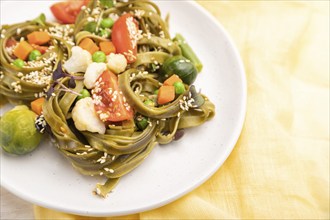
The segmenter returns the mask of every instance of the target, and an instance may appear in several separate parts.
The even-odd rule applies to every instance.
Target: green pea
[[[32,50],[29,55],[28,59],[30,60],[28,61],[32,61],[37,60],[37,58],[41,56],[41,52],[38,50]]]
[[[86,89],[84,89],[80,92],[81,96],[78,96],[77,99],[78,100],[88,97],[90,97],[91,96],[88,90]]]
[[[13,65],[20,68],[23,68],[24,64],[24,61],[21,59],[17,59],[13,61]]]
[[[158,95],[159,89],[158,89],[153,92],[155,93],[153,94]]]
[[[100,24],[102,28],[111,28],[112,27],[114,23],[113,19],[109,18],[106,18],[102,20]]]
[[[181,82],[176,82],[172,85],[175,87],[175,93],[179,95],[184,93],[185,92],[185,88],[183,83]]]
[[[149,99],[148,99],[144,101],[144,104],[148,106],[155,106],[155,102]]]
[[[99,32],[99,36],[103,37],[104,38],[109,38],[110,34],[110,31],[106,29],[101,29]]]
[[[104,52],[102,51],[99,51],[95,52],[92,56],[93,63],[94,62],[99,63],[106,62],[106,56]]]
[[[84,30],[90,32],[91,33],[95,33],[96,31],[97,23],[93,21],[94,22],[90,22],[85,25]]]
[[[143,130],[147,127],[149,123],[148,124],[148,120],[147,118],[142,116],[138,116],[135,120],[136,126],[137,126],[139,130]]]

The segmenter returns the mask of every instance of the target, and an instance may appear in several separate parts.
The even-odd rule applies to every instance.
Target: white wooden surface
[[[34,219],[33,208],[33,204],[30,203],[19,198],[8,191],[2,187],[1,188],[1,200],[0,198],[1,206],[1,212],[0,219],[6,220],[17,219],[22,219],[26,220],[30,219]]]

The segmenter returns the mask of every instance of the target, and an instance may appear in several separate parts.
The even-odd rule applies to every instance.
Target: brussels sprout
[[[3,149],[7,152],[11,154],[21,155],[26,154],[34,150],[39,144],[41,140],[42,136],[37,130],[35,126],[35,119],[37,116],[34,112],[30,111],[27,106],[21,105],[22,106],[17,106],[13,109],[7,112],[1,117],[0,122],[0,144]]]
[[[182,80],[185,84],[191,85],[195,80],[197,76],[197,70],[194,64],[189,60],[182,56],[174,56],[165,60],[162,67],[161,72],[163,79],[167,78],[174,74],[178,75]]]

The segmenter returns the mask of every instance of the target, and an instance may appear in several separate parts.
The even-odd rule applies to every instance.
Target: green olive
[[[29,55],[28,60],[29,58],[29,62],[30,61],[38,60],[36,59],[42,55],[40,51],[38,50],[32,50]]]
[[[93,63],[94,62],[99,63],[106,62],[106,54],[102,51],[99,51],[95,52],[92,56]]]

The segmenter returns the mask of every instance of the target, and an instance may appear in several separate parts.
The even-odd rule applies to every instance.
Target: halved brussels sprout
[[[179,56],[174,56],[167,59],[164,63],[161,70],[161,74],[164,80],[174,74],[178,75],[185,84],[191,85],[195,80],[197,76],[197,70],[195,66],[191,61],[184,57],[177,55]]]
[[[19,155],[23,155],[28,153],[34,150],[39,144],[42,138],[42,134],[38,132],[35,126],[35,120],[37,116],[35,113],[28,109],[28,106],[20,105],[7,112],[1,117],[0,122],[0,144],[3,149],[7,152],[11,154]]]

